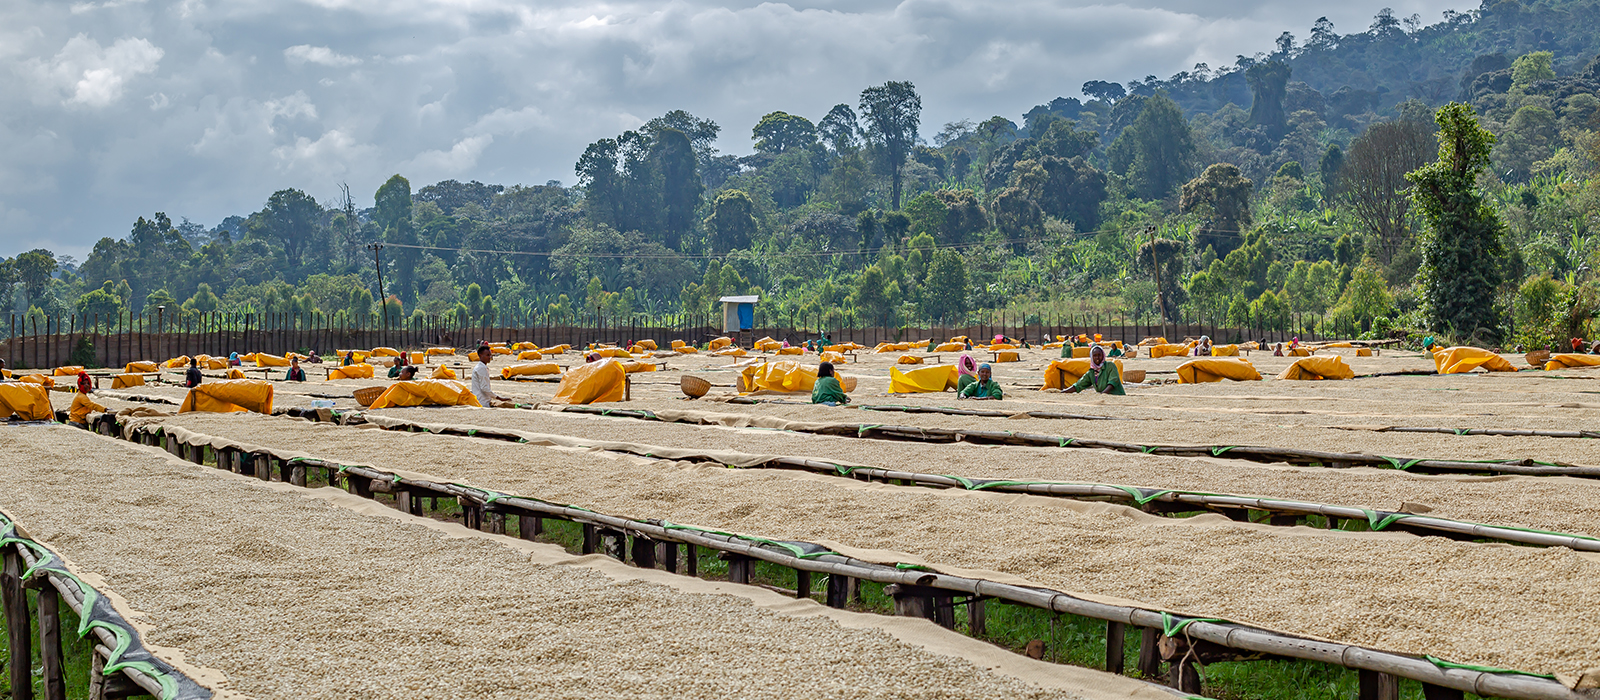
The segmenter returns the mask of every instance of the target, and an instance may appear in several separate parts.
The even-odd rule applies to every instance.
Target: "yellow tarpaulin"
[[[652,339],[644,339],[636,341],[636,344],[650,351],[654,351],[660,349],[656,341]]]
[[[503,379],[508,379],[518,376],[534,376],[557,375],[561,373],[561,367],[553,362],[541,362],[515,365],[502,368],[501,374]]]
[[[428,405],[461,406],[482,406],[465,383],[449,380],[426,379],[395,382],[376,399],[369,408],[374,409]]]
[[[328,380],[353,379],[369,379],[374,377],[374,369],[372,365],[366,364],[354,364],[354,365],[332,368],[328,376]]]
[[[818,367],[803,365],[796,361],[779,361],[749,366],[741,370],[739,389],[743,392],[762,390],[781,392],[811,392],[817,378]]]
[[[537,350],[525,350],[518,353],[518,361],[537,360],[543,359],[543,354]]]
[[[353,354],[352,362],[364,362],[372,355],[364,350],[336,350],[336,354],[342,362],[346,356]],[[254,354],[248,355],[240,355],[241,362],[249,362],[254,361]]]
[[[408,352],[410,364],[421,365],[426,362],[426,354],[422,352]]]
[[[426,350],[426,356],[455,355],[457,351],[453,348],[443,347],[431,347]]]
[[[239,368],[235,367],[236,368],[230,368],[228,374],[229,379],[245,379],[247,375]]]
[[[43,386],[8,382],[0,384],[0,418],[9,418],[14,415],[24,420],[52,420],[54,416],[52,407],[48,397],[48,392]]]
[[[531,342],[524,341],[515,343],[511,346],[513,350],[518,351],[534,350],[538,349],[536,344]]]
[[[1568,354],[1564,353],[1552,355],[1545,365],[1544,369],[1549,370],[1572,368],[1582,368],[1600,366],[1600,355]]]
[[[159,370],[158,366],[155,362],[141,361],[127,363],[125,367],[125,373],[144,373],[155,372]]]
[[[1239,355],[1240,347],[1234,343],[1227,345],[1213,345],[1211,352],[1211,356],[1216,357],[1235,357]]]
[[[658,365],[652,362],[628,361],[622,363],[625,373],[653,372],[658,370]]]
[[[397,357],[401,354],[399,350],[391,347],[376,347],[371,350],[370,356],[377,357]]]
[[[112,389],[121,389],[136,386],[143,386],[146,384],[142,374],[120,374],[113,377]]]
[[[1331,348],[1351,348],[1355,347],[1352,342],[1345,341],[1329,342],[1312,346],[1316,349]]]
[[[457,373],[450,367],[443,365],[438,365],[431,375],[431,379],[449,379],[453,380],[458,378]]]
[[[1369,357],[1373,356],[1373,349],[1364,347],[1362,348],[1358,348],[1356,354],[1359,357]]]
[[[75,393],[72,403],[69,409],[69,421],[84,425],[90,412],[104,412],[108,409],[95,402],[86,395],[81,393]]]
[[[626,374],[621,362],[611,359],[606,359],[570,369],[563,377],[557,392],[550,403],[578,405],[621,401],[624,397]]]
[[[1091,361],[1087,359],[1059,359],[1053,361],[1044,371],[1044,389],[1064,389],[1070,387],[1089,371]],[[1122,361],[1115,359],[1107,360],[1116,366],[1119,380],[1123,371]]]
[[[55,382],[52,377],[42,374],[29,374],[16,377],[17,381],[31,383],[41,385],[45,387],[51,387],[55,386]]]
[[[902,355],[897,359],[897,364],[908,365],[918,365],[923,364],[923,359],[921,356],[909,355]]]
[[[1177,372],[1180,384],[1219,382],[1225,379],[1236,381],[1255,381],[1263,378],[1248,360],[1241,358],[1199,358],[1178,365]]]
[[[900,371],[897,367],[890,367],[890,393],[932,393],[956,389],[958,377],[957,366],[953,365],[937,365],[920,368],[905,372]]]
[[[289,366],[290,362],[288,358],[267,353],[261,352],[257,352],[255,360],[258,367],[284,367]]]
[[[490,346],[491,355],[508,355],[512,353],[510,349],[503,346]]]
[[[729,347],[710,353],[717,356],[739,357],[743,357],[747,355],[746,351],[737,347]]]
[[[1354,378],[1353,370],[1344,362],[1343,358],[1337,355],[1328,355],[1302,358],[1297,360],[1275,377],[1280,380],[1345,380]]]
[[[719,337],[709,342],[708,349],[714,351],[727,347],[733,344],[732,338],[726,337]]]
[[[1490,372],[1517,372],[1516,367],[1503,357],[1484,349],[1467,346],[1458,346],[1437,351],[1433,356],[1438,374],[1452,374],[1469,372],[1476,368],[1481,367]]]
[[[1185,356],[1189,350],[1189,346],[1185,344],[1157,344],[1149,347],[1149,356],[1152,358],[1157,358],[1173,356]]]
[[[1301,357],[1309,357],[1313,354],[1314,350],[1310,348],[1302,347],[1298,347],[1290,350],[1290,356]]]
[[[169,360],[164,363],[166,368],[180,368],[185,367],[188,365],[190,358],[186,355],[169,359]]]
[[[759,351],[773,351],[779,349],[783,346],[781,342],[768,337],[764,337],[754,343],[752,347]]]
[[[698,354],[698,350],[695,346],[684,345],[673,349],[680,354]],[[782,354],[781,350],[779,354]]]
[[[248,379],[235,379],[204,383],[190,389],[179,409],[179,413],[200,411],[222,413],[251,411],[268,415],[272,412],[273,386],[269,381]]]
[[[621,348],[602,348],[594,352],[603,358],[631,358],[632,354],[626,350]]]
[[[62,366],[54,368],[53,373],[54,376],[76,376],[79,372],[83,370],[83,366]]]
[[[1008,343],[994,343],[988,346],[988,349],[992,351],[1013,350],[1018,348],[1020,346]]]
[[[804,351],[803,347],[794,346],[796,347],[781,348],[777,350],[775,354],[782,356],[803,355]]]
[[[1147,337],[1138,343],[1139,346],[1153,346],[1170,344],[1166,337]]]
[[[999,363],[1020,362],[1020,353],[1013,350],[1004,350],[997,353],[994,362]]]
[[[824,351],[820,357],[820,361],[824,362],[828,362],[836,364],[844,364],[847,360],[846,356],[841,352],[837,351]]]
[[[949,342],[935,346],[934,353],[958,352],[966,349],[964,343],[958,342]]]
[[[227,359],[219,358],[207,358],[202,363],[203,367],[208,370],[221,370],[226,369],[230,366]]]
[[[566,353],[570,348],[570,344],[563,344],[541,349],[541,353],[547,355],[560,355]]]

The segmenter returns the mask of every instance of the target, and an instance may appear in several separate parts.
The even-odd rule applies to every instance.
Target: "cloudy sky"
[[[1000,114],[1017,121],[1028,108],[1058,96],[1076,96],[1083,81],[1169,76],[1198,62],[1228,65],[1236,55],[1268,50],[1281,30],[1303,37],[1317,16],[1327,15],[1342,33],[1364,30],[1381,6],[1433,23],[1444,9],[1471,10],[1471,3],[1436,0],[1361,0],[1315,3],[1262,0],[1133,0],[1121,3],[1056,0],[820,0],[785,3],[684,1],[636,2],[469,0],[10,0],[0,4],[0,256],[41,246],[82,259],[100,236],[125,237],[135,217],[161,211],[211,226],[227,215],[257,211],[274,190],[297,187],[328,204],[346,181],[364,208],[382,181],[398,171],[418,187],[447,178],[509,184],[573,183],[572,165],[586,144],[678,107],[722,124],[722,151],[749,153],[749,130],[762,114],[778,109],[818,119],[835,103],[855,103],[861,88],[889,80],[913,80],[923,98],[925,137],[947,121]]]

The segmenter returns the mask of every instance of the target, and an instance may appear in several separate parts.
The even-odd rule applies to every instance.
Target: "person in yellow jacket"
[[[87,397],[93,390],[93,382],[87,372],[80,370],[77,376],[77,386],[78,390],[69,409],[69,423],[75,426],[87,429],[87,415],[92,412],[106,412],[106,408]]]

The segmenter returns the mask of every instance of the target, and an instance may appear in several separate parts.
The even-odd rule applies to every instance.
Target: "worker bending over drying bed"
[[[1115,364],[1106,362],[1107,354],[1103,346],[1095,345],[1090,348],[1090,368],[1073,386],[1066,389],[1064,393],[1076,393],[1091,389],[1097,393],[1121,396],[1125,394],[1118,369]]]
[[[93,392],[93,380],[87,372],[80,370],[77,375],[77,392],[74,396],[69,412],[69,423],[75,426],[87,429],[87,417],[90,412],[106,412],[106,408],[89,398],[89,394]]]
[[[848,404],[850,400],[835,374],[833,363],[823,361],[818,367],[818,378],[814,384],[812,399],[813,404],[841,405]]]
[[[958,393],[958,399],[993,400],[1002,400],[1003,392],[998,382],[992,380],[992,370],[989,364],[985,363],[978,366],[977,373],[977,380],[971,383]]]

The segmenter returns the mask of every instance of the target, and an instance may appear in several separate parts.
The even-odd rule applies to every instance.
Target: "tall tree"
[[[1464,103],[1451,103],[1437,111],[1439,159],[1406,175],[1414,186],[1412,198],[1428,229],[1423,241],[1421,277],[1425,312],[1431,328],[1466,335],[1485,334],[1491,343],[1500,336],[1500,316],[1494,298],[1502,280],[1502,223],[1477,188],[1477,179],[1490,165],[1490,153],[1496,137],[1478,124],[1474,110]]]
[[[730,251],[748,248],[757,230],[757,222],[754,215],[754,206],[747,194],[741,190],[729,189],[718,193],[711,214],[705,221],[710,237],[712,255],[724,255]]]
[[[1200,176],[1183,185],[1180,206],[1180,213],[1196,213],[1206,218],[1196,238],[1195,247],[1202,251],[1209,247],[1219,256],[1226,255],[1240,244],[1251,223],[1250,200],[1253,189],[1253,182],[1244,176],[1236,165],[1219,162],[1208,167]]]
[[[1354,140],[1344,157],[1335,185],[1340,199],[1374,241],[1375,257],[1385,265],[1410,246],[1409,212],[1412,201],[1408,194],[1407,174],[1426,163],[1437,149],[1430,125],[1409,120],[1397,120],[1373,125]]]
[[[409,220],[412,215],[412,201],[411,188],[408,180],[397,173],[387,180],[375,193],[375,209],[373,218],[380,228],[387,229],[395,225],[401,220]]]
[[[892,208],[898,210],[901,202],[902,186],[902,167],[917,139],[922,107],[920,97],[910,81],[890,81],[881,86],[870,87],[862,91],[860,98],[860,109],[866,121],[866,137],[876,148],[881,168],[890,175],[892,183]]]
[[[817,142],[817,128],[811,121],[803,117],[776,110],[764,116],[752,131],[752,138],[755,142],[755,147],[758,152],[770,155],[778,155],[792,149],[808,147]]]
[[[298,189],[284,189],[271,195],[263,212],[265,216],[268,231],[280,244],[290,265],[296,267],[300,266],[303,256],[314,241],[322,212],[322,207],[311,197]]]
[[[817,125],[818,134],[837,155],[851,152],[857,148],[859,127],[856,114],[848,104],[836,104]]]
[[[1276,139],[1282,136],[1287,129],[1287,117],[1284,107],[1287,84],[1291,74],[1290,65],[1277,60],[1255,63],[1245,71],[1245,77],[1252,93],[1250,123],[1264,127],[1270,137]]]
[[[699,206],[704,186],[696,170],[696,159],[691,142],[683,132],[668,128],[658,131],[654,148],[655,163],[660,172],[663,230],[662,242],[668,249],[679,250],[683,241],[693,229],[695,211]]]
[[[1107,150],[1107,158],[1113,170],[1126,176],[1138,196],[1147,199],[1161,199],[1169,196],[1176,187],[1187,179],[1192,171],[1195,147],[1192,131],[1177,104],[1163,94],[1157,94],[1144,100],[1144,106],[1132,123],[1118,135]]]
[[[420,243],[412,222],[412,201],[410,184],[406,178],[396,174],[386,181],[375,193],[375,210],[373,219],[381,231],[384,242],[406,246],[414,246]],[[423,259],[420,249],[408,247],[398,247],[390,250],[389,257],[395,271],[395,288],[382,291],[406,299],[415,299],[417,283],[417,269]]]
[[[30,304],[34,304],[43,295],[57,268],[57,261],[53,253],[46,249],[35,249],[20,254],[16,257],[15,264],[18,277],[22,284]]]
[[[935,252],[928,268],[923,295],[924,314],[930,318],[952,320],[958,319],[967,311],[967,273],[961,256],[953,250],[943,249]]]
[[[575,169],[579,186],[583,188],[585,208],[593,221],[618,228],[622,215],[622,196],[618,165],[618,142],[614,139],[604,138],[590,144],[577,162]]]

